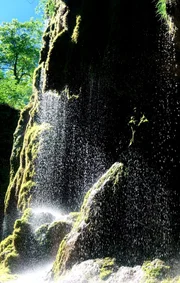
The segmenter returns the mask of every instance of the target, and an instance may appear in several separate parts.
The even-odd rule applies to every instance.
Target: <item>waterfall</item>
[[[36,194],[35,198],[36,198],[35,202],[37,206],[52,206],[54,198],[53,192],[54,192],[53,188],[56,186],[60,190],[62,175],[63,159],[65,152],[65,134],[66,112],[66,101],[63,95],[61,97],[56,93],[50,91],[41,95],[39,101],[40,104],[39,109],[37,120],[39,124],[46,123],[49,125],[49,130],[41,134],[40,141],[40,146],[38,156],[36,163],[36,175],[35,179],[37,186]]]
[[[105,169],[105,155],[100,147],[96,145],[96,134],[100,117],[98,112],[91,112],[94,106],[93,90],[93,80],[90,81],[89,99],[86,112],[83,117],[80,109],[81,97],[72,98],[68,98],[68,86],[59,94],[57,92],[49,91],[41,94],[39,98],[39,110],[36,119],[39,124],[45,123],[48,129],[42,133],[40,137],[38,156],[36,162],[36,173],[35,180],[37,188],[34,193],[32,201],[32,206],[53,206],[71,211],[78,208],[82,201],[84,194],[101,174]]]
[[[143,282],[145,274],[143,267],[144,260],[153,260],[154,265],[158,270],[156,258],[168,260],[179,254],[179,189],[175,183],[179,173],[178,128],[180,121],[180,108],[176,75],[176,56],[173,34],[168,33],[168,28],[162,24],[158,32],[146,22],[137,3],[133,2],[134,14],[128,21],[122,12],[127,10],[128,3],[109,1],[106,13],[100,18],[101,5],[97,2],[98,9],[94,9],[93,1],[86,7],[85,1],[81,1],[71,6],[71,1],[60,2],[61,10],[59,23],[56,17],[48,28],[45,36],[46,44],[42,53],[41,75],[37,98],[37,112],[30,111],[30,124],[45,125],[43,130],[34,137],[38,145],[38,151],[33,160],[33,174],[26,173],[33,181],[32,191],[23,182],[24,167],[20,168],[21,180],[25,200],[31,215],[28,219],[16,221],[14,234],[9,237],[10,244],[0,252],[4,262],[12,259],[16,262],[18,255],[22,261],[24,254],[33,255],[31,269],[18,274],[18,278],[11,282],[52,282],[53,276],[59,276],[57,283],[101,283],[104,279],[108,283],[138,283]],[[89,12],[93,16],[98,10],[97,20],[92,23],[86,21]],[[16,183],[9,198],[16,207]],[[142,7],[150,9],[152,1],[146,6],[147,1],[142,1]],[[8,214],[4,220],[4,230],[7,230]],[[17,240],[23,238],[25,243],[23,249]],[[87,33],[81,36],[82,22]],[[28,243],[29,254],[25,245],[31,237],[33,243]],[[92,40],[92,58],[88,49]],[[105,259],[112,257],[112,262],[108,265]],[[76,35],[76,42],[72,42],[71,34]],[[133,32],[133,47],[129,36]],[[82,2],[82,15],[78,15],[80,8]],[[121,12],[120,22],[116,9]],[[100,36],[96,43],[94,34]],[[58,255],[53,266],[54,254]],[[168,21],[172,31],[172,21]],[[146,42],[154,40],[152,45]],[[22,159],[29,159],[21,154]],[[17,252],[14,257],[10,252]],[[47,256],[48,265],[44,264]],[[145,21],[141,23],[140,15]],[[63,23],[67,24],[63,31]],[[151,12],[148,16],[155,17]],[[67,55],[62,58],[67,49]],[[62,225],[66,225],[63,232]],[[122,27],[125,22],[127,27]],[[153,18],[152,23],[157,22]]]

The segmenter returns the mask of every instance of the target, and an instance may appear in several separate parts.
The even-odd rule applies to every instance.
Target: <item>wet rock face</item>
[[[162,141],[158,140],[157,135],[164,122],[165,113],[160,116],[158,111],[154,105],[162,105],[161,101],[164,97],[164,92],[159,98],[155,90],[159,68],[157,64],[158,50],[157,44],[159,23],[155,10],[155,4],[151,1],[132,1],[130,11],[129,4],[124,1],[107,0],[102,4],[96,1],[62,1],[58,0],[56,10],[44,35],[44,46],[41,53],[41,63],[37,72],[35,85],[38,91],[37,96],[29,110],[29,122],[24,122],[26,130],[24,141],[24,153],[21,158],[22,169],[12,183],[7,201],[8,214],[14,200],[14,207],[18,203],[19,208],[23,210],[28,206],[30,201],[38,190],[33,181],[38,170],[31,165],[36,163],[36,157],[33,157],[31,152],[26,152],[29,145],[34,143],[31,131],[34,125],[34,121],[39,123],[38,117],[42,104],[40,96],[44,97],[45,104],[50,102],[45,97],[48,90],[57,91],[57,95],[62,96],[62,90],[66,90],[68,99],[66,109],[59,105],[57,111],[57,120],[53,109],[51,114],[60,125],[58,117],[65,112],[64,151],[64,155],[61,159],[61,165],[58,159],[62,151],[56,146],[53,150],[55,154],[53,168],[58,168],[52,173],[55,177],[50,180],[51,186],[52,201],[56,204],[73,210],[77,208],[84,192],[90,184],[89,180],[94,179],[106,168],[116,161],[124,150],[128,148],[132,133],[129,124],[130,117],[135,113],[135,120],[139,122],[144,113],[149,122],[148,126],[136,132],[134,145],[144,153],[150,160],[151,164],[155,162],[155,166],[163,167],[159,157],[162,153],[162,149],[157,146]],[[58,126],[56,145],[62,144],[61,130]],[[103,160],[96,164],[95,160],[99,151]],[[43,166],[43,170],[48,171],[48,166]],[[18,193],[20,188],[22,188],[20,198]],[[47,110],[43,109],[44,113],[48,115]],[[83,170],[88,163],[87,170]],[[90,178],[93,173],[95,178]],[[29,174],[30,170],[33,174]]]
[[[56,13],[51,20],[44,37],[44,47],[42,50],[41,62],[44,62],[47,66],[47,80],[45,83],[47,89],[54,89],[61,90],[64,85],[68,84],[71,90],[75,92],[82,86],[82,82],[87,78],[87,67],[91,66],[92,70],[98,68],[98,72],[103,70],[101,68],[114,58],[114,62],[116,65],[116,72],[120,67],[120,59],[123,64],[123,58],[130,59],[137,51],[140,55],[142,47],[150,49],[149,45],[153,46],[154,42],[147,37],[156,33],[158,21],[155,16],[155,9],[154,4],[150,1],[144,2],[140,0],[135,3],[132,1],[130,11],[128,3],[120,2],[116,0],[111,1],[107,0],[103,2],[103,10],[102,4],[94,0],[85,2],[79,0],[75,2],[71,1],[57,1],[57,8]],[[112,70],[115,76],[115,65],[111,71],[106,70],[106,74],[110,75]],[[124,65],[124,71],[126,71],[127,65]]]
[[[13,109],[7,105],[0,105],[0,130],[1,128],[0,135],[0,239],[1,237],[1,231],[3,214],[3,210],[4,206],[3,201],[8,185],[9,180],[10,162],[10,157],[12,148],[13,140],[13,134],[15,130],[17,123],[19,115],[19,111]]]
[[[73,266],[76,263],[89,259],[100,257],[114,257],[122,264],[140,264],[147,258],[158,256],[167,257],[171,255],[172,251],[172,247],[170,242],[170,227],[168,227],[168,216],[167,197],[160,181],[146,165],[141,158],[137,159],[133,158],[133,163],[129,162],[126,167],[121,163],[115,163],[99,180],[91,189],[87,194],[81,209],[80,215],[74,225],[72,230],[63,241],[60,246],[54,267],[54,271],[55,275],[62,273]],[[166,223],[161,222],[162,217]]]
[[[84,201],[81,212],[70,234],[63,241],[60,246],[54,267],[54,272],[56,276],[72,266],[73,264],[91,258],[95,258],[97,255],[102,256],[107,256],[113,252],[112,249],[115,248],[115,238],[112,246],[112,239],[111,235],[113,226],[119,222],[121,213],[121,207],[116,215],[116,221],[114,218],[114,209],[117,210],[117,203],[119,203],[119,199],[118,194],[121,194],[121,190],[117,189],[116,183],[119,179],[122,180],[123,176],[123,165],[119,163],[113,165],[111,169],[101,178],[87,194]],[[112,208],[112,197],[114,203]]]

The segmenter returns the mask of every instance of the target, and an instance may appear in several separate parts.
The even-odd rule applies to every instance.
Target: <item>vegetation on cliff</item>
[[[32,93],[32,81],[34,69],[38,65],[39,53],[41,43],[42,31],[42,25],[40,21],[31,20],[23,23],[16,21],[18,20],[13,19],[12,22],[5,22],[0,25],[0,103],[5,103],[15,108],[20,109],[26,105],[29,101],[30,96]]]
[[[156,4],[157,12],[157,13],[162,19],[167,20],[168,16],[166,7],[167,1],[168,0],[158,0]]]

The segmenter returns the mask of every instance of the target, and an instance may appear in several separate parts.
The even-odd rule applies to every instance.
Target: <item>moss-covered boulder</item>
[[[91,258],[95,258],[98,256],[108,256],[116,253],[116,245],[121,237],[119,233],[120,226],[118,229],[120,221],[122,208],[120,206],[123,185],[124,183],[124,169],[122,163],[115,163],[99,180],[86,195],[80,214],[72,230],[62,242],[60,246],[54,266],[54,272],[55,276],[62,272],[76,263]]]
[[[39,253],[42,259],[44,258],[46,262],[47,260],[55,257],[57,253],[60,244],[63,239],[70,231],[72,227],[72,223],[65,221],[56,221],[51,224],[45,224],[41,226],[36,230],[35,235],[38,245]]]
[[[17,219],[15,222],[13,231],[12,235],[9,236],[2,241],[0,245],[0,259],[2,264],[13,272],[19,271],[30,266],[38,261],[38,246],[32,230],[32,228],[29,222],[30,214],[30,210],[26,210],[21,219]]]

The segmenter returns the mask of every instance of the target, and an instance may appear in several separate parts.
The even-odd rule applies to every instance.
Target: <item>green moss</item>
[[[24,138],[23,144],[20,155],[20,163],[19,168],[14,178],[10,183],[6,194],[5,201],[5,210],[6,212],[9,206],[15,196],[16,193],[17,197],[17,204],[19,209],[23,211],[28,207],[31,199],[31,195],[32,191],[35,186],[35,183],[33,179],[35,174],[34,161],[37,157],[39,146],[39,142],[38,138],[42,132],[49,129],[49,125],[45,123],[39,125],[35,123],[30,124],[27,128]]]
[[[10,176],[10,182],[12,182],[18,169],[20,165],[20,154],[22,149],[23,143],[24,134],[26,127],[26,123],[28,122],[29,118],[29,112],[31,107],[29,103],[20,113],[20,116],[17,127],[14,134],[13,143],[13,147],[10,161],[11,165]]]
[[[57,280],[59,276],[61,267],[62,267],[63,263],[64,256],[65,252],[65,248],[67,239],[66,236],[62,241],[61,243],[57,254],[56,259],[53,265],[53,269],[52,269],[53,271],[54,279]]]
[[[80,214],[80,212],[72,212],[69,214],[70,220],[71,218],[73,222],[76,221]]]
[[[145,273],[145,277],[146,281],[144,282],[149,283],[154,283],[158,281],[158,280],[162,280],[166,276],[168,276],[168,272],[170,268],[170,266],[165,265],[165,264],[162,260],[156,259],[153,261],[147,261],[143,263],[142,269]]]
[[[1,242],[0,247],[0,263],[1,261],[4,265],[7,255],[12,253],[16,250],[15,249],[13,245],[13,236],[11,235],[9,236]]]
[[[11,235],[9,236],[1,242],[0,247],[0,259],[1,263],[0,267],[3,268],[5,268],[8,272],[8,274],[10,270],[13,271],[14,271],[17,266],[19,260],[19,256],[15,248],[14,243],[14,237],[15,236]]]
[[[8,281],[17,279],[17,275],[13,274],[11,274],[11,273],[8,267],[7,267],[2,263],[0,263],[0,281],[1,283],[8,282]]]
[[[12,242],[13,238],[12,235],[9,235],[8,237],[3,240],[0,244],[0,253],[6,250],[6,248],[8,248],[11,244],[12,246]]]
[[[42,258],[46,257],[46,260],[55,256],[56,255],[61,242],[66,235],[70,232],[71,226],[72,225],[65,221],[56,221],[51,224],[45,224],[38,228],[38,229],[35,234],[35,237],[37,241],[39,248],[39,253],[41,257]]]
[[[105,280],[108,279],[108,278],[112,273],[114,270],[115,263],[115,259],[114,258],[106,257],[105,259],[104,257],[102,264],[100,266],[100,276],[101,280]]]
[[[13,272],[15,271],[19,268],[20,264],[20,258],[19,254],[15,251],[13,251],[7,255],[4,262],[5,267],[6,267]]]
[[[72,100],[72,101],[79,98],[79,94],[72,93],[71,94],[69,89],[68,86],[66,86],[64,90],[66,97],[67,95],[68,100]],[[81,92],[81,90],[78,91]]]
[[[130,146],[134,143],[135,139],[136,130],[143,124],[149,122],[147,118],[146,118],[144,114],[140,117],[139,122],[138,120],[135,116],[131,116],[130,121],[129,119],[128,125],[129,125],[131,129],[132,135],[129,145]]]
[[[76,18],[76,24],[74,28],[73,33],[71,37],[72,42],[77,44],[79,36],[79,32],[80,26],[82,20],[80,15],[77,15]]]
[[[169,14],[168,16],[167,10],[167,6],[168,0],[158,0],[156,4],[157,13],[160,17],[166,24],[168,28],[168,33],[172,35],[174,35],[176,29],[174,23],[174,21],[173,21],[171,16]],[[171,5],[175,5],[176,2],[173,0],[172,3],[168,3]]]
[[[35,70],[33,76],[33,86],[37,89],[41,88],[40,87],[41,78],[42,72],[44,65],[44,63],[41,63]]]
[[[120,178],[122,178],[124,175],[124,165],[121,163],[116,163],[112,165],[112,166],[98,181],[86,194],[85,196],[81,210],[81,216],[80,214],[75,224],[77,226],[78,226],[83,217],[85,221],[85,219],[87,219],[89,212],[89,207],[88,203],[90,203],[92,199],[97,192],[102,189],[102,188],[107,182],[111,182],[113,184],[114,188],[115,189],[119,182]]]
[[[36,241],[35,241],[33,233],[32,233],[30,225],[29,220],[31,216],[31,209],[27,209],[24,213],[21,218],[15,221],[13,233],[1,242],[0,247],[0,261],[3,265],[5,267],[12,272],[15,272],[27,265],[29,264],[29,260],[33,259],[33,256],[37,257],[37,254],[34,254],[34,249],[36,252],[37,248]]]

